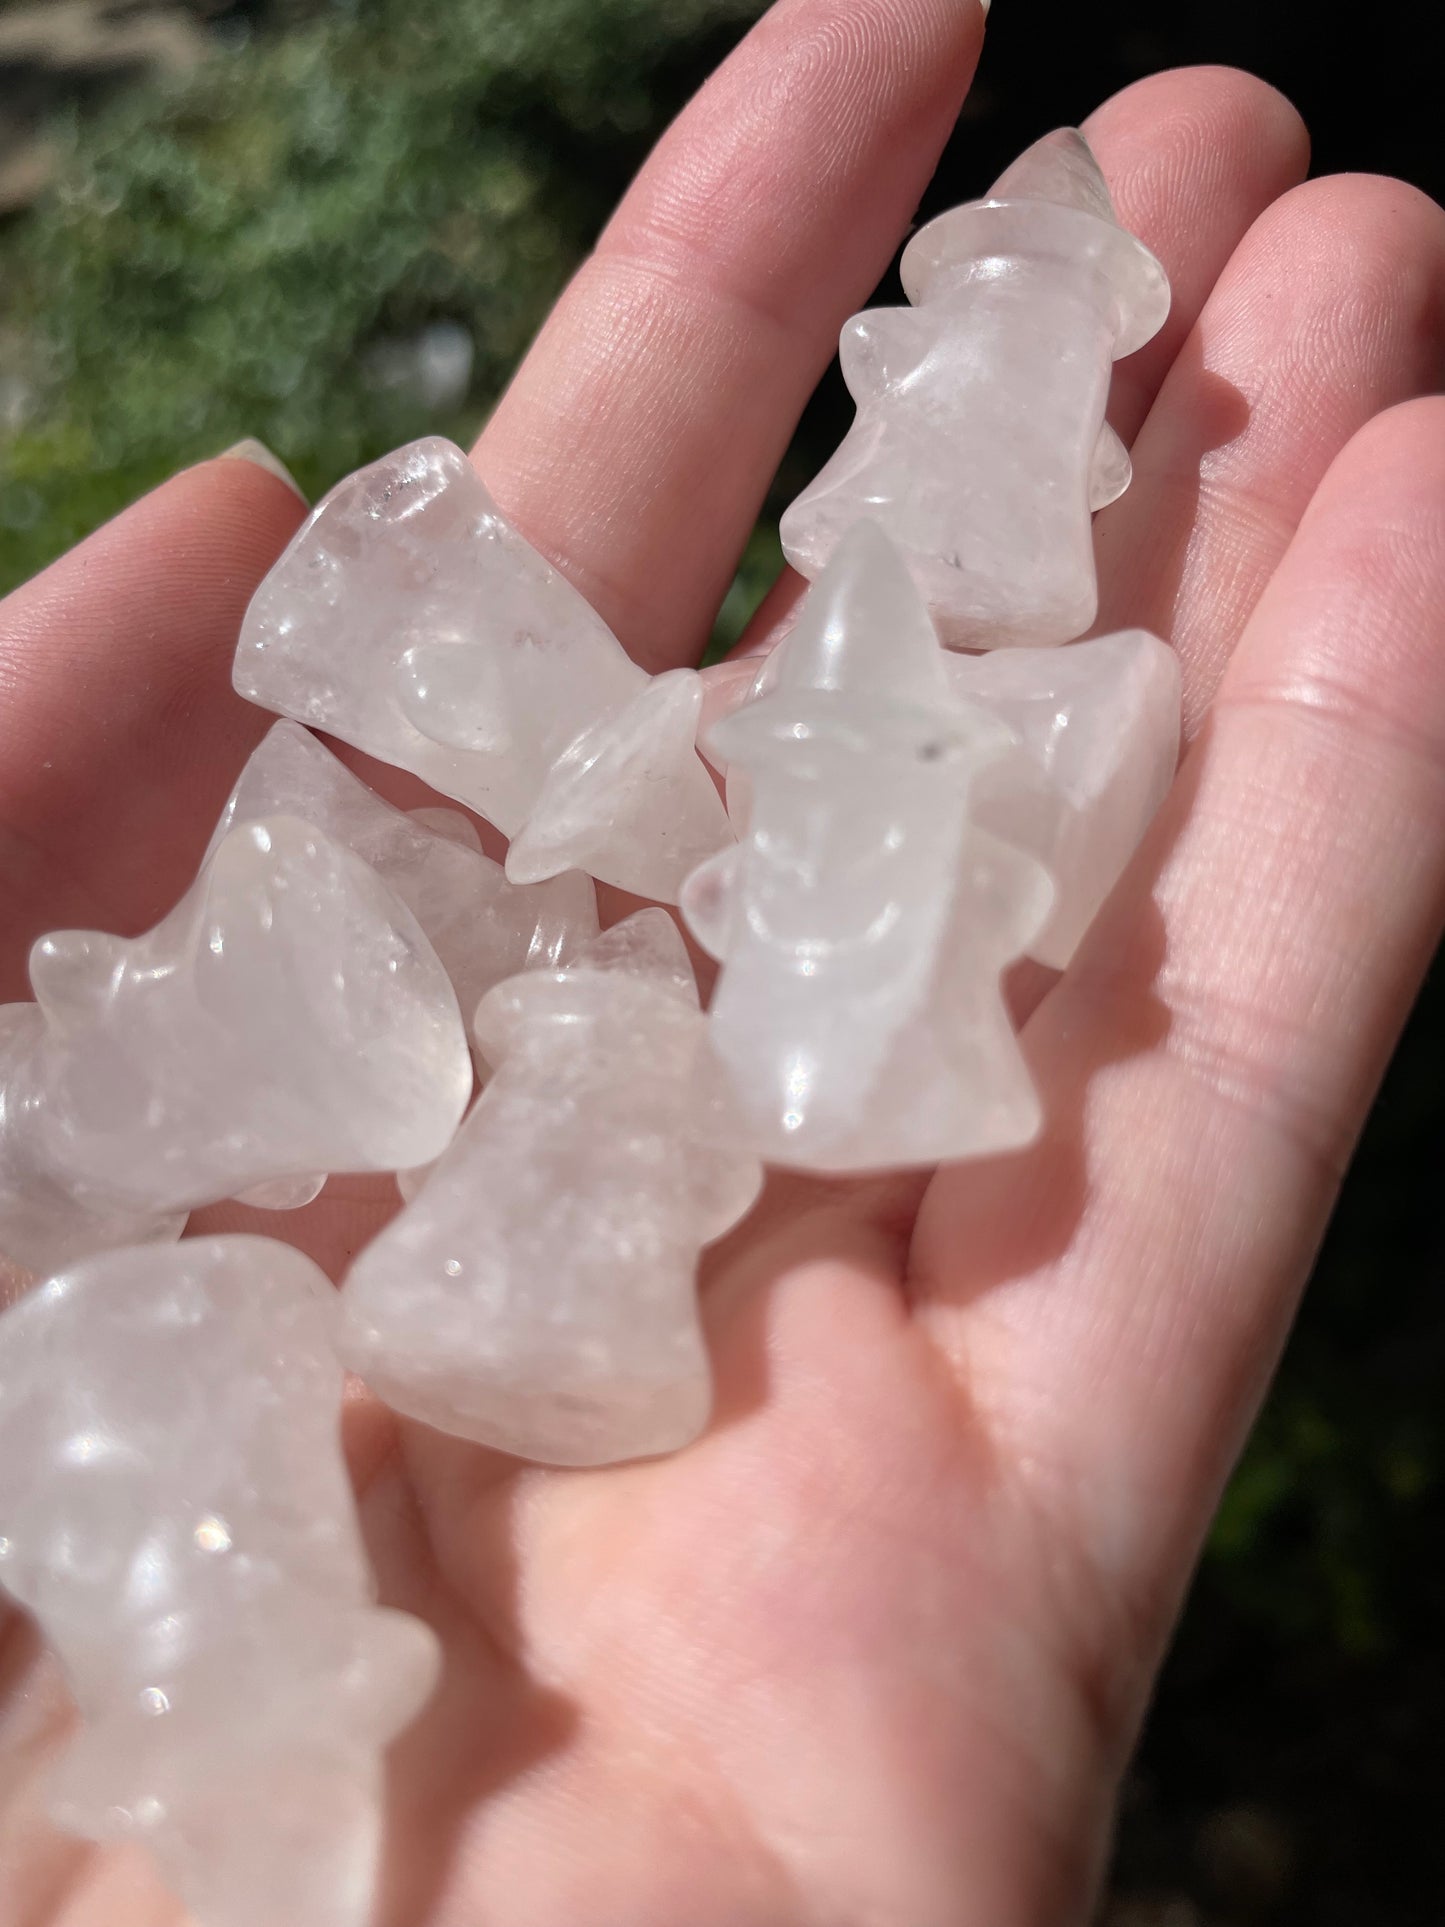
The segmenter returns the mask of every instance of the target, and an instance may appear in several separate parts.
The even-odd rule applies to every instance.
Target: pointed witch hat
[[[1115,360],[1135,351],[1155,335],[1168,315],[1170,296],[1166,272],[1153,254],[1118,222],[1106,182],[1085,136],[1074,128],[1054,130],[1031,145],[1001,175],[986,198],[950,210],[925,226],[907,245],[899,268],[907,298],[917,306],[954,281],[966,281],[977,261],[1038,251],[1055,254],[1067,248],[1085,271],[1102,270],[1116,295]]]

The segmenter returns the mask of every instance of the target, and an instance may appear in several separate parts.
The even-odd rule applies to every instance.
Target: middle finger
[[[983,9],[969,0],[779,0],[665,136],[539,337],[475,450],[477,464],[504,509],[612,625],[635,658],[652,670],[696,660],[796,419],[833,352],[840,324],[874,287],[915,209],[968,86],[982,41]]]

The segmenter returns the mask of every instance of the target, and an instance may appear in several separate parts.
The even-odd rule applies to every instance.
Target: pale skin
[[[1272,1370],[1368,1105],[1445,915],[1445,402],[1435,400],[1445,328],[1445,215],[1407,185],[1359,176],[1303,182],[1308,143],[1293,109],[1245,74],[1201,69],[1142,81],[1085,122],[1125,220],[1166,262],[1176,301],[1163,336],[1117,372],[1112,418],[1134,451],[1134,488],[1098,522],[1104,628],[1140,622],[1173,640],[1184,662],[1188,751],[1162,818],[1065,979],[1021,990],[1047,1124],[1027,1154],[878,1183],[777,1185],[707,1264],[702,1297],[718,1385],[716,1422],[700,1443],[668,1460],[584,1475],[535,1469],[392,1422],[358,1394],[348,1436],[384,1596],[429,1618],[446,1645],[445,1688],[395,1752],[379,1927],[1069,1927],[1086,1920],[1106,1862],[1112,1801],[1205,1529]],[[663,141],[489,422],[475,460],[504,507],[651,667],[694,660],[801,405],[906,229],[971,77],[985,23],[971,0],[782,0]],[[0,856],[7,997],[22,996],[28,940],[57,924],[142,929],[179,895],[262,717],[230,693],[228,666],[243,606],[303,513],[285,483],[241,460],[182,473],[0,606]],[[14,1617],[0,1634],[0,1889],[14,1927],[176,1927],[181,1917],[140,1855],[78,1848],[45,1825],[37,1784],[66,1718],[54,1669]],[[301,1241],[336,1273],[395,1203],[391,1188],[334,1182],[304,1214],[200,1213],[197,1228],[248,1226]],[[759,641],[797,586],[785,583],[759,619]]]

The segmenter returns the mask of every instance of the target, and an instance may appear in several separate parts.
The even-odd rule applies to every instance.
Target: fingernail
[[[264,470],[286,484],[305,506],[310,506],[307,496],[283,462],[267,447],[256,438],[246,438],[223,452],[217,459],[245,461]]]

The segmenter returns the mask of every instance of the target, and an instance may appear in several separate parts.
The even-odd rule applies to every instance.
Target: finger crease
[[[1258,713],[1271,718],[1283,717],[1296,725],[1340,733],[1364,741],[1421,764],[1435,778],[1445,777],[1445,743],[1439,730],[1418,722],[1362,685],[1317,671],[1275,684],[1250,682],[1236,692],[1226,687],[1215,700],[1214,709],[1221,714]]]
[[[795,307],[788,301],[775,303],[731,280],[715,253],[681,236],[668,237],[656,250],[611,244],[599,248],[594,260],[631,269],[661,286],[670,298],[700,294],[717,306],[731,309],[787,341],[805,340]]]
[[[1287,1072],[1283,1060],[1289,1054],[1282,1038],[1289,1027],[1277,1024],[1272,1027],[1282,1046],[1272,1052],[1242,1047],[1224,1034],[1220,1019],[1229,1014],[1226,1000],[1212,996],[1195,1005],[1170,997],[1171,1022],[1161,1048],[1168,1059],[1183,1069],[1207,1094],[1266,1127],[1295,1149],[1332,1190],[1338,1187],[1352,1153],[1355,1131],[1326,1096],[1310,1094],[1302,1079]],[[1239,1012],[1240,1019],[1258,1027],[1263,1016],[1257,1005],[1243,1005]],[[1307,1040],[1301,1032],[1298,1039],[1302,1047]]]

